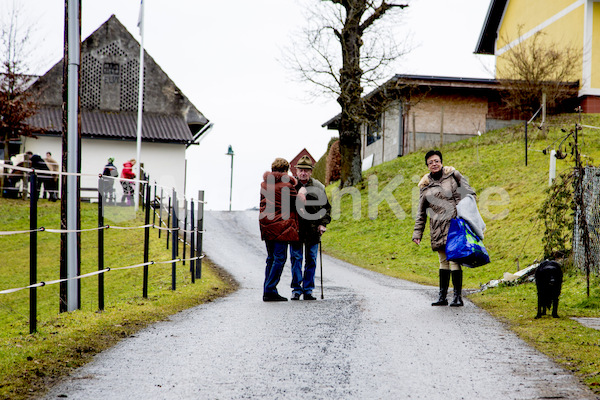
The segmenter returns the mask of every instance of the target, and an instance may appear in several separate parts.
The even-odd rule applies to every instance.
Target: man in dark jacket
[[[263,301],[287,301],[287,297],[279,296],[277,288],[287,257],[288,242],[298,242],[298,218],[295,209],[295,203],[298,195],[295,188],[296,180],[288,174],[289,164],[285,159],[277,158],[271,165],[272,172],[265,172],[261,185],[260,198],[260,211],[259,220],[261,237],[265,242],[268,255],[266,261],[265,278],[263,292]]]
[[[52,175],[43,173],[43,171],[50,171],[46,163],[40,155],[36,154],[31,153],[33,152],[26,152],[30,167],[36,170],[37,175],[36,186],[36,199],[39,199],[39,195],[41,190],[41,186],[44,185],[44,190],[48,190],[48,187],[52,185],[51,182],[53,178]]]
[[[100,179],[100,186],[102,195],[105,202],[115,202],[116,198],[114,186],[114,179],[106,178]],[[109,176],[115,178],[119,176],[118,170],[114,163],[114,157],[109,157],[107,163],[104,168],[102,175],[105,176]]]
[[[292,300],[299,300],[302,294],[305,300],[317,300],[312,294],[315,286],[314,281],[317,258],[321,236],[326,230],[326,226],[331,220],[330,212],[331,208],[327,198],[324,185],[317,180],[311,177],[313,167],[311,159],[307,156],[303,156],[296,165],[297,179],[296,189],[300,196],[305,196],[305,203],[297,205],[299,216],[299,232],[300,242],[290,244],[290,255],[292,267]],[[304,270],[302,270],[303,250],[305,259]]]

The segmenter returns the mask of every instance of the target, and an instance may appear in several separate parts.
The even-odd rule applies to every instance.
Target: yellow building
[[[491,0],[490,6],[474,53],[496,55],[496,73],[501,69],[507,53],[532,39],[538,32],[542,33],[541,39],[550,43],[557,43],[575,49],[580,59],[573,63],[574,67],[570,80],[579,81],[580,87],[579,91],[580,103],[586,113],[600,113],[600,2],[596,0]]]

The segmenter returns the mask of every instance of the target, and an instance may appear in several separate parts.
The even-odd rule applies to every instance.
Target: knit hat
[[[114,158],[110,157],[108,160],[109,163],[113,163],[114,162]]]

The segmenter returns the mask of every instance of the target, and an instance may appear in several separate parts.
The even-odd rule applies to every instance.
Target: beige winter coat
[[[451,219],[457,216],[456,206],[461,199],[468,194],[475,194],[474,190],[470,187],[466,179],[454,168],[445,165],[441,179],[437,181],[432,178],[430,173],[423,176],[418,185],[420,189],[420,194],[418,210],[413,233],[413,240],[422,238],[428,214],[430,218],[430,224],[431,246],[434,251],[445,250],[446,242]]]

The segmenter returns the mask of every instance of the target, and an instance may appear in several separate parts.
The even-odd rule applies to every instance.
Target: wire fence
[[[579,193],[576,193],[576,203],[575,218],[573,238],[573,251],[574,263],[577,268],[589,275],[591,273],[598,275],[600,271],[600,168],[596,167],[586,167],[581,169],[583,175],[579,177],[580,181]]]
[[[110,272],[143,268],[142,297],[148,298],[149,274],[149,266],[164,264],[171,264],[171,289],[175,292],[177,283],[177,264],[188,264],[192,284],[202,277],[202,249],[204,198],[204,192],[200,191],[197,199],[188,199],[182,196],[178,196],[174,188],[168,188],[155,184],[151,185],[148,175],[141,180],[116,178],[95,174],[98,183],[95,189],[98,208],[98,227],[79,229],[53,229],[37,225],[39,187],[39,178],[52,179],[52,175],[62,175],[67,173],[11,166],[0,162],[0,168],[6,179],[10,176],[20,175],[21,184],[12,186],[3,190],[4,197],[8,197],[29,199],[30,223],[29,229],[0,231],[0,236],[29,234],[30,256],[30,284],[11,288],[0,288],[0,295],[8,295],[24,290],[29,290],[29,328],[31,334],[37,331],[37,289],[57,284],[61,286],[60,311],[66,311],[65,306],[69,301],[64,297],[74,295],[67,290],[69,284],[76,282],[78,286],[83,278],[98,277],[98,310],[104,310],[104,276]],[[65,255],[61,252],[61,270],[58,279],[37,281],[38,234],[88,234],[95,231],[98,236],[98,270],[82,274],[79,267],[76,276],[66,276],[62,267]],[[142,263],[112,267],[104,267],[104,232],[111,229],[121,230],[144,229],[144,234]],[[122,200],[118,202],[115,196],[110,196],[110,188],[116,180],[140,185],[140,204],[145,216],[145,224],[138,226],[125,226],[109,225],[104,223],[105,215],[113,213],[112,217],[127,219],[137,218],[135,207],[123,207],[130,204],[132,193],[124,193]],[[162,232],[166,232],[166,248],[171,247],[171,260],[149,260],[149,233],[151,229],[157,231],[159,239]],[[80,290],[76,290],[78,309],[81,308]],[[11,188],[19,189],[19,196],[14,196]],[[179,208],[179,197],[183,197],[183,207]],[[183,255],[179,254],[180,244],[183,244]]]

